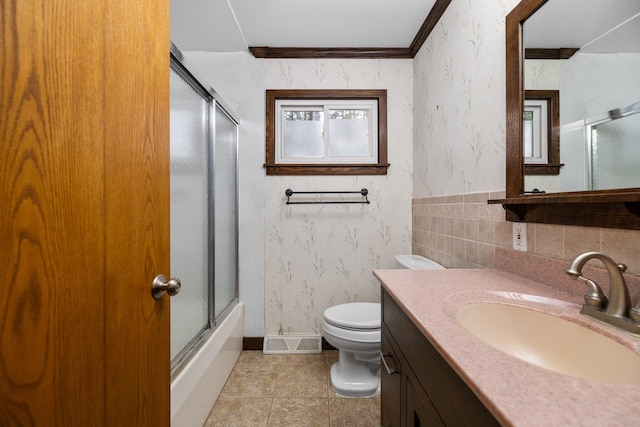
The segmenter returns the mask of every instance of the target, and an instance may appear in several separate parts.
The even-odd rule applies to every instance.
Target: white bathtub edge
[[[239,303],[215,331],[199,351],[188,363],[176,378],[171,382],[171,425],[177,427],[201,427],[205,422],[242,350],[244,304]]]

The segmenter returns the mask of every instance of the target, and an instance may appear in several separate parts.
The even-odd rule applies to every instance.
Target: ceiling
[[[178,48],[184,51],[204,51],[217,52],[246,51],[249,46],[345,48],[407,48],[412,42],[436,2],[435,0],[387,0],[325,0],[321,1],[301,0],[171,0],[171,39]]]
[[[640,53],[640,0],[569,0],[553,1],[547,3],[524,23],[524,43],[527,48],[580,48],[581,53]]]
[[[171,0],[171,39],[182,51],[201,51],[218,52],[247,51],[248,47],[295,48],[408,48],[435,4],[436,0],[335,0],[312,1],[308,0]],[[551,0],[535,13],[525,24],[525,46],[540,48],[580,48],[582,53],[606,53],[622,51],[640,53],[640,0]]]

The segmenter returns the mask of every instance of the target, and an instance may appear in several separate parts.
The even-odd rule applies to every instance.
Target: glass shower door
[[[215,113],[215,148],[214,152],[215,194],[215,262],[214,315],[217,323],[224,316],[227,309],[233,307],[236,300],[238,277],[237,267],[238,263],[237,242],[237,124],[232,118],[228,116],[220,106],[216,104]]]
[[[170,177],[171,275],[181,278],[182,286],[180,293],[171,299],[171,366],[173,371],[184,362],[212,332],[238,302],[237,163],[237,121],[218,102],[217,94],[211,89],[205,89],[177,58],[172,55],[171,68],[171,173]]]
[[[211,101],[193,83],[188,81],[187,75],[171,67],[171,119],[170,123],[171,153],[170,203],[171,251],[171,274],[181,278],[182,291],[171,300],[171,351],[172,369],[176,366],[210,326],[210,294],[212,270],[212,225],[211,192],[210,149],[212,140],[211,123]]]

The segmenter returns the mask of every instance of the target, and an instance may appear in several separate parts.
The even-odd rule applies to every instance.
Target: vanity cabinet
[[[381,368],[381,421],[383,426],[499,426],[498,422],[463,381],[413,323],[389,294],[383,289],[382,294],[382,327],[381,349],[384,364]]]

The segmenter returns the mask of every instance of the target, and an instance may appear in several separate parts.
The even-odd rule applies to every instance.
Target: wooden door
[[[157,302],[150,295],[151,282],[158,273],[169,274],[169,0],[12,0],[0,2],[0,275],[3,284],[0,290],[0,426],[169,426],[169,302],[166,296]]]

